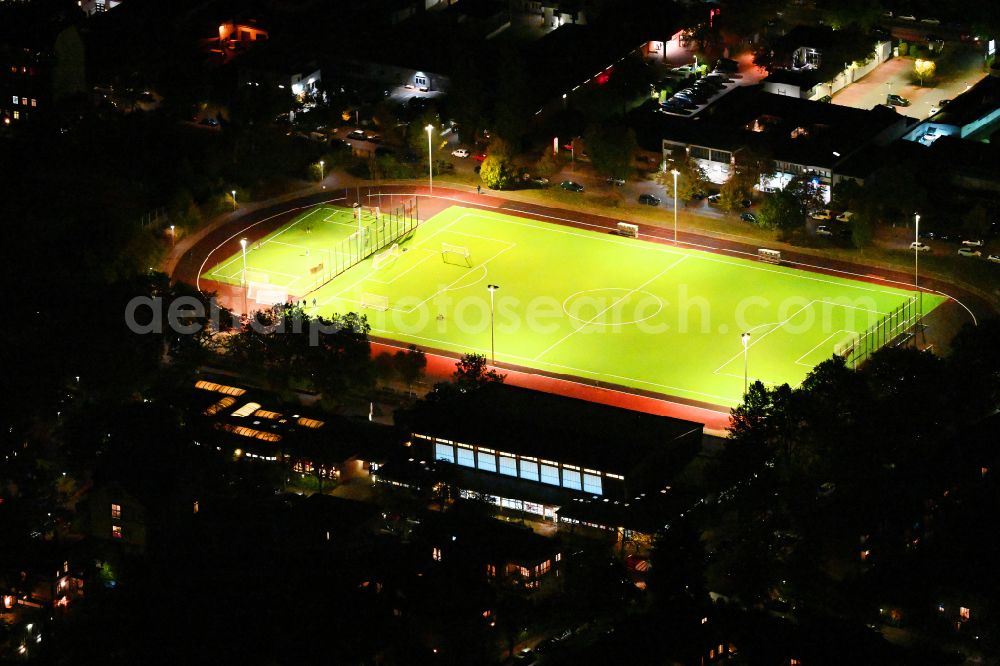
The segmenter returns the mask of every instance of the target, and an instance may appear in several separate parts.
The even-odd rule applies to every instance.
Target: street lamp
[[[425,127],[428,137],[428,158],[429,180],[429,192],[433,194],[433,176],[432,153],[432,137],[433,125],[429,124]]]
[[[493,284],[489,284],[487,288],[490,294],[490,317],[491,339],[491,361],[494,366],[496,365],[495,360],[495,340],[494,317],[494,292],[500,288],[498,285]]]
[[[916,344],[917,323],[922,312],[922,292],[919,287],[919,275],[918,271],[920,247],[919,242],[919,228],[920,216],[917,212],[915,216],[914,267],[914,286],[918,294],[918,311],[917,316],[914,321],[914,344]]]
[[[171,242],[171,246],[173,247],[175,243],[175,225],[170,225]]]
[[[233,201],[233,210],[236,211],[237,209],[237,193],[235,189],[233,189],[232,191],[231,189],[231,194]]]
[[[679,171],[672,168],[671,173],[673,176],[673,182],[674,190],[673,188],[674,210],[674,243],[677,244],[677,233],[678,211],[678,181]]]
[[[321,181],[324,179],[325,175],[325,161],[320,159],[319,164],[321,171]]]
[[[744,397],[746,396],[748,387],[748,353],[749,343],[751,336],[748,332],[741,333],[741,339],[744,350]]]
[[[246,279],[247,265],[246,255],[247,243],[247,238],[241,238],[240,242],[242,253],[243,270],[241,276],[241,283],[243,287],[244,305],[244,313],[245,315],[247,310],[248,288]]]

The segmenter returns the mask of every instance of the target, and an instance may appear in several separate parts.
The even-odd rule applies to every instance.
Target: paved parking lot
[[[928,116],[932,108],[937,108],[941,99],[952,99],[969,88],[986,75],[981,68],[982,58],[978,47],[960,42],[946,42],[945,50],[938,62],[938,75],[935,80],[922,87],[911,82],[911,76],[914,66],[914,59],[907,57],[893,57],[868,75],[833,96],[833,103],[863,109],[869,109],[878,104],[884,104],[888,93],[898,94],[911,102],[910,107],[895,107],[899,113],[915,118],[922,119]]]

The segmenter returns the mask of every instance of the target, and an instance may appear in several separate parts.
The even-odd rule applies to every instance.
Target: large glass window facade
[[[497,470],[497,461],[495,453],[491,451],[485,451],[481,449],[477,453],[478,465],[478,469],[495,473]]]
[[[602,495],[602,481],[599,475],[584,473],[583,476],[583,490],[586,492],[598,495]]]
[[[499,470],[500,474],[517,477],[518,476],[516,459],[505,455],[499,455]]]
[[[475,468],[475,459],[473,450],[461,447],[457,447],[457,464],[463,466]]]
[[[435,460],[443,460],[452,463],[456,462],[455,461],[454,445],[448,444],[436,443],[435,448]]]
[[[541,482],[544,483],[554,485],[560,485],[559,469],[557,466],[542,463],[540,467],[541,471]]]
[[[562,485],[567,488],[577,490],[582,490],[581,479],[581,472],[564,466],[562,472]]]
[[[539,481],[539,468],[537,462],[522,460],[520,466],[520,478],[533,481]]]

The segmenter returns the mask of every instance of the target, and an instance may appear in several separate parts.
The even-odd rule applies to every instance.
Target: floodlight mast
[[[490,294],[490,318],[491,340],[491,361],[492,365],[496,366],[495,355],[495,342],[494,309],[494,292],[500,288],[498,285],[493,284],[489,284],[487,288]]]

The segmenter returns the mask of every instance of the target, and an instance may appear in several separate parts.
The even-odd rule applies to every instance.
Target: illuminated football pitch
[[[749,332],[749,380],[798,385],[811,368],[914,295],[910,291],[745,259],[553,224],[494,212],[454,206],[430,218],[400,245],[398,255],[383,258],[376,269],[370,257],[307,296],[308,309],[315,314],[355,311],[365,313],[375,336],[451,352],[491,354],[490,285],[495,285],[495,352],[497,361],[725,406],[737,405],[743,392],[744,354],[741,332]],[[254,271],[275,271],[274,280],[305,281],[308,261],[285,247],[293,238],[313,243],[315,230],[307,238],[298,219],[267,238],[249,258]],[[203,274],[209,279],[234,278],[232,257]],[[922,304],[925,315],[946,299],[925,293]],[[330,213],[313,213],[315,219]]]

